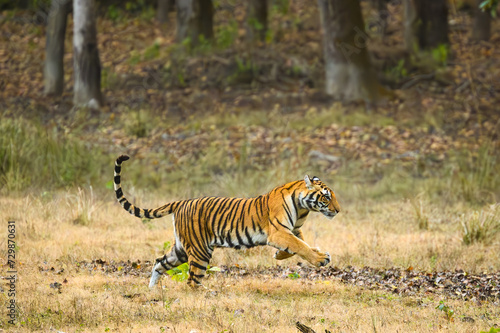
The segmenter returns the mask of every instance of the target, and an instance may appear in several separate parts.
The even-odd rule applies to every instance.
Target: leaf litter
[[[344,284],[356,286],[363,289],[388,291],[399,296],[441,295],[451,298],[481,302],[492,302],[500,304],[500,272],[492,273],[478,273],[472,274],[462,270],[433,272],[419,271],[410,266],[406,269],[393,267],[387,269],[367,267],[360,268],[349,266],[343,268],[334,266],[316,268],[304,265],[299,262],[295,267],[281,266],[275,266],[255,269],[236,265],[221,265],[210,273],[212,278],[223,277],[238,279],[253,278],[258,277],[262,279],[289,279],[293,276],[293,280],[300,279],[311,281],[336,281]],[[98,273],[120,277],[125,276],[135,276],[149,279],[152,265],[151,261],[122,261],[95,259],[79,261],[75,265],[76,272]],[[39,267],[39,272],[57,274],[52,270]]]

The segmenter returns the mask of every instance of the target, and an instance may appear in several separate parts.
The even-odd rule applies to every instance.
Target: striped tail
[[[122,155],[117,158],[115,162],[114,175],[114,188],[117,200],[125,210],[129,212],[130,214],[140,218],[147,218],[151,219],[158,218],[171,214],[177,209],[181,201],[166,204],[160,207],[153,209],[143,209],[135,206],[131,203],[128,200],[124,195],[121,186],[121,164],[125,161],[129,159],[130,157],[126,155]]]

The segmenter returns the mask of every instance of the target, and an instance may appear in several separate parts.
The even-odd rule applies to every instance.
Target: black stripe
[[[189,263],[191,264],[189,265],[191,265],[197,268],[204,270],[206,270],[206,267],[203,266],[193,261]]]
[[[255,246],[255,244],[252,240],[251,236],[248,231],[248,227],[245,227],[244,232],[245,230],[245,234],[247,238],[248,242],[250,246],[251,247]]]
[[[187,261],[187,257],[185,252],[181,250],[176,247],[174,247],[174,250],[178,260],[184,263],[185,262]]]
[[[237,226],[238,221],[236,218],[236,214],[239,209],[241,204],[243,201],[240,199],[238,199],[233,210],[231,211],[230,215],[231,217],[230,230],[234,230],[236,229],[234,225],[236,223]]]
[[[161,266],[167,271],[171,269],[172,268],[170,268],[163,263],[163,261],[160,261]]]
[[[225,199],[218,198],[217,203],[219,205],[215,212],[211,215],[212,219],[211,220],[211,229],[216,238],[216,242],[217,241],[217,237],[221,237],[222,242],[222,238],[220,234],[220,230],[215,226],[216,222],[220,222],[218,224],[219,227],[221,225],[220,220],[221,219],[218,219],[220,211],[224,209],[225,205],[225,203],[230,199],[228,198],[223,198]]]
[[[117,199],[119,199],[123,196],[123,192],[121,188],[119,188],[119,189],[115,191]]]
[[[155,272],[161,275],[163,275],[163,273],[157,270],[155,270]]]
[[[114,177],[114,183],[116,184],[120,184],[121,179],[120,175],[118,175]]]
[[[226,228],[229,216],[232,215],[233,210],[234,212],[235,207],[234,203],[236,199],[235,198],[231,198],[226,202],[224,204],[224,211],[223,211],[221,216],[220,216],[219,228],[218,229],[218,234],[221,234],[224,229]],[[220,222],[222,222],[222,218],[224,217],[224,214],[227,214],[225,220],[224,218],[224,223],[221,223]],[[229,211],[228,208],[231,208]]]
[[[284,227],[284,228],[289,229],[289,227],[284,225],[276,218],[275,220],[279,223],[277,224],[279,224]]]
[[[134,214],[136,217],[140,217],[140,208],[136,207],[134,207]]]
[[[282,193],[283,205],[283,206],[287,215],[288,219],[288,221],[291,225],[292,226],[294,225],[294,221],[292,219],[291,212],[289,208],[285,198],[283,194]]]
[[[226,238],[226,240],[228,244],[228,246],[232,248],[233,246],[234,248],[234,243],[233,245],[231,238],[231,234],[229,233]]]
[[[236,235],[236,236],[238,240],[238,244],[241,245],[245,245],[245,244],[239,233],[239,230],[237,230],[235,231]]]
[[[256,232],[256,223],[254,219],[253,214],[251,217],[252,228],[254,233]]]
[[[201,284],[198,280],[193,277],[191,277],[191,280],[195,282],[197,285],[201,285]]]
[[[116,174],[120,174],[121,172],[121,166],[119,165],[115,165],[115,172]]]
[[[129,211],[130,207],[131,207],[131,203],[127,201],[128,202],[125,202],[123,206],[125,210]]]

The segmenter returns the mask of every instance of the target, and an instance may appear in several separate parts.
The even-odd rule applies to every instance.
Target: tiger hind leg
[[[187,262],[187,256],[185,252],[182,248],[178,248],[175,243],[171,251],[163,256],[156,259],[155,264],[152,269],[151,280],[150,278],[149,288],[153,288],[157,282],[160,277],[167,271],[176,267],[186,262]]]

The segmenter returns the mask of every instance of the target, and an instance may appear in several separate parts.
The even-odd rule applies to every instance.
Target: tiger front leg
[[[195,253],[188,255],[189,268],[189,276],[187,282],[189,286],[194,287],[198,287],[203,286],[201,281],[204,277],[206,273],[207,267],[211,258],[212,253],[212,249],[208,248],[198,252],[204,252],[203,255],[199,254],[195,255]]]
[[[306,243],[301,239],[292,234],[289,230],[279,230],[271,234],[268,238],[268,245],[272,246],[283,252],[291,254],[296,254],[309,262],[313,265],[317,267],[326,266],[331,260],[330,256],[328,252],[322,253],[317,248],[312,248]]]
[[[291,253],[280,250],[278,250],[274,255],[274,259],[278,260],[282,260],[287,259],[295,255],[294,253]],[[300,230],[293,231],[293,234],[297,237],[302,240],[304,240],[302,230],[298,229]]]

